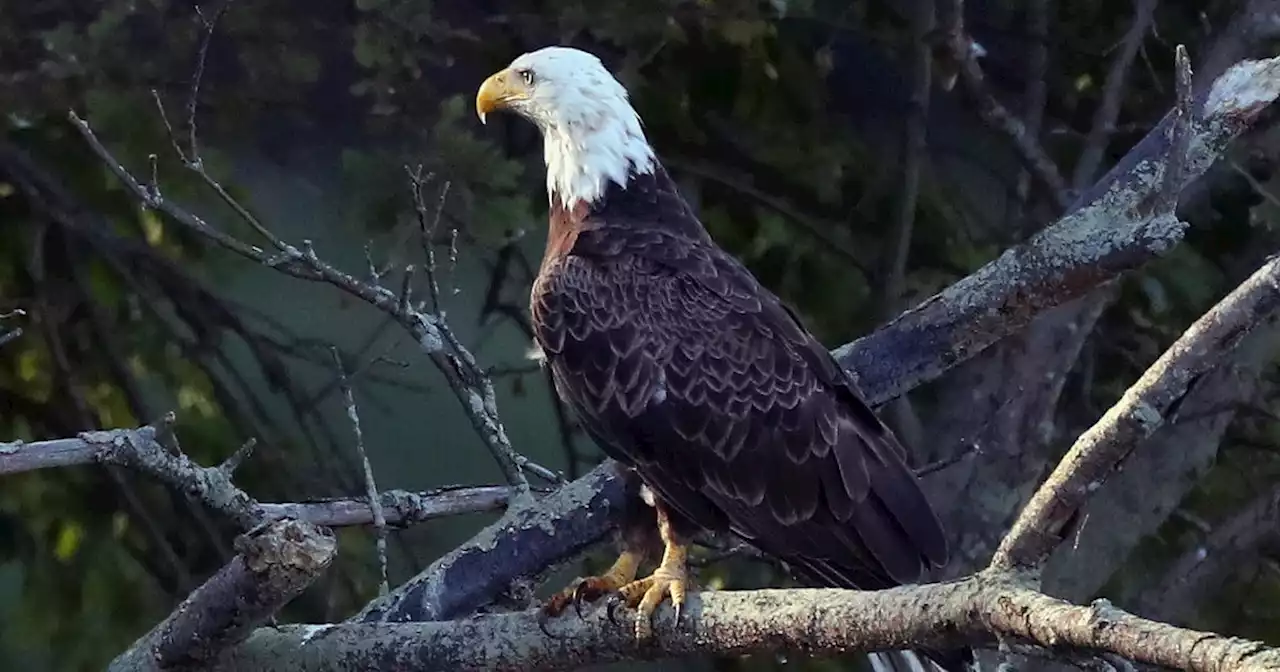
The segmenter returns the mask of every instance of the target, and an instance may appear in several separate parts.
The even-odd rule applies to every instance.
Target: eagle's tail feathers
[[[941,655],[942,661],[935,659],[934,652],[917,652],[908,650],[867,653],[873,672],[970,672],[978,670],[974,661],[966,657]]]

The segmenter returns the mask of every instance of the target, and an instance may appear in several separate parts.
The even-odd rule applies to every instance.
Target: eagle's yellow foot
[[[647,640],[652,634],[652,616],[665,598],[670,596],[678,623],[687,595],[689,584],[687,569],[688,547],[679,537],[665,508],[660,502],[655,502],[654,506],[657,516],[657,526],[665,549],[660,563],[651,576],[633,582],[621,588],[617,596],[629,606],[637,609],[635,624],[635,636],[638,643]],[[609,615],[612,621],[615,603],[611,601]]]
[[[585,601],[590,602],[619,590],[634,580],[643,556],[639,553],[628,550],[622,552],[610,569],[598,576],[581,577],[572,582],[567,588],[552,596],[544,606],[543,611],[546,616],[559,616],[569,605],[573,604],[576,611],[581,618],[581,603]]]
[[[652,616],[664,599],[669,596],[675,612],[675,621],[679,621],[683,606],[686,600],[689,584],[686,566],[686,549],[681,546],[668,546],[662,562],[650,576],[635,581],[621,588],[618,592],[618,596],[622,602],[637,610],[634,627],[636,640],[640,642],[648,640],[652,635]]]

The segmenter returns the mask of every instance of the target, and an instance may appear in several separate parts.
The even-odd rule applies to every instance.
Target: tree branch
[[[1273,258],[1187,330],[1092,428],[1081,436],[1028,503],[997,550],[991,567],[1038,569],[1061,540],[1064,529],[1089,496],[1138,444],[1175,415],[1189,389],[1254,329],[1274,319],[1280,308],[1280,258]]]
[[[260,625],[312,583],[337,555],[337,543],[331,532],[304,522],[286,520],[274,522],[237,540],[239,554],[205,583],[190,594],[171,614],[109,665],[108,672],[173,670],[212,662],[225,649],[246,639]]]
[[[1024,123],[1008,110],[988,89],[982,69],[978,62],[979,48],[964,28],[964,0],[937,0],[938,29],[934,33],[935,48],[940,50],[948,68],[955,70],[967,94],[976,106],[980,117],[991,127],[1000,131],[1009,137],[1023,162],[1061,209],[1069,204],[1071,198],[1067,183],[1056,164],[1040,145]],[[943,78],[945,88],[950,89],[954,82],[954,76]]]
[[[114,459],[140,469],[179,491],[188,492],[212,508],[236,518],[221,502],[233,502],[231,509],[248,516],[246,530],[262,521],[288,517],[327,527],[367,525],[375,521],[368,499],[340,499],[312,502],[242,504],[242,498],[249,498],[230,481],[230,473],[242,458],[239,451],[218,467],[200,467],[181,455],[173,455],[157,442],[155,427],[145,426],[135,429],[121,429],[90,433],[78,437],[35,442],[0,443],[0,475],[43,469],[102,463]],[[511,487],[495,486],[443,488],[424,492],[393,490],[381,492],[379,497],[387,525],[405,525],[453,515],[499,510],[507,506],[513,495]]]
[[[1187,630],[1132,616],[1100,600],[1089,606],[1075,606],[1018,585],[998,576],[985,574],[952,583],[902,587],[880,591],[809,589],[707,592],[690,595],[679,625],[674,624],[670,607],[664,604],[655,617],[653,640],[638,646],[623,618],[611,623],[607,608],[598,608],[579,618],[558,619],[546,633],[539,629],[537,612],[490,614],[453,622],[307,625],[262,629],[222,660],[220,669],[253,672],[260,670],[352,671],[374,668],[525,670],[558,670],[625,660],[666,658],[691,655],[738,655],[750,652],[828,654],[890,650],[911,646],[953,646],[959,644],[990,644],[994,636],[1007,643],[1025,643],[1052,650],[1054,654],[1112,652],[1139,662],[1199,672],[1280,668],[1280,652],[1257,642]]]
[[[623,503],[623,486],[616,473],[617,463],[610,460],[539,500],[534,505],[510,509],[503,518],[479,532],[475,537],[434,562],[422,572],[390,593],[372,601],[350,620],[398,622],[413,620],[444,620],[465,616],[490,603],[519,579],[538,576],[557,564],[577,555],[608,533],[613,524],[612,515]]]
[[[391,490],[380,492],[379,497],[386,524],[403,526],[449,516],[494,511],[506,508],[514,495],[512,488],[504,486],[475,486],[446,488],[422,492]],[[294,518],[318,525],[330,527],[369,525],[374,523],[374,516],[367,499],[334,499],[336,500],[289,503],[264,503],[260,506],[271,518]]]

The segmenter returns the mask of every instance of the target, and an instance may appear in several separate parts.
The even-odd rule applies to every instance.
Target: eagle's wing
[[[941,526],[905,462],[903,448],[852,388],[844,371],[775,296],[759,285],[742,265],[707,240],[693,240],[667,232],[596,223],[579,234],[571,254],[562,259],[551,291],[535,293],[533,311],[539,340],[553,366],[558,388],[605,451],[634,467],[666,503],[696,523],[711,529],[729,527],[767,552],[791,562],[824,584],[869,588],[916,581],[927,564],[943,565],[948,553]]]

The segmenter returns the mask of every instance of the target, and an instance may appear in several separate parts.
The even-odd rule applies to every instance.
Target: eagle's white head
[[[518,113],[538,126],[543,135],[549,200],[570,208],[578,201],[594,202],[603,195],[610,182],[625,186],[632,175],[653,172],[656,163],[655,154],[645,137],[640,118],[629,102],[627,91],[594,55],[573,48],[549,47],[519,56],[509,66],[486,79],[478,90],[476,102],[477,114],[483,123],[490,112],[505,109]]]

